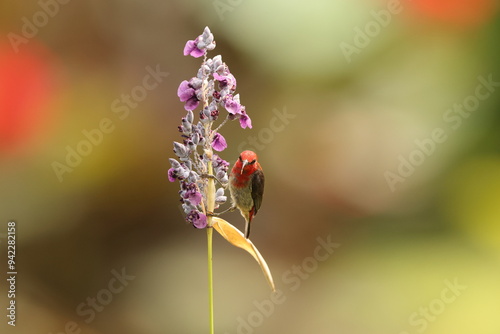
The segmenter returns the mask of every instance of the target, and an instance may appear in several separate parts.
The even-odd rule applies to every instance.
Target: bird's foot
[[[223,214],[228,212],[232,212],[232,211],[236,210],[236,206],[233,206],[225,210],[218,214]]]
[[[207,214],[207,216],[218,217],[223,214],[225,214],[225,213],[234,211],[237,208],[234,206],[232,207],[231,207],[221,212],[217,213],[212,212],[208,211]]]
[[[212,174],[202,173],[204,174],[200,174],[200,177],[214,180],[216,181],[225,189],[227,188],[227,184],[225,185],[218,179],[213,175]]]

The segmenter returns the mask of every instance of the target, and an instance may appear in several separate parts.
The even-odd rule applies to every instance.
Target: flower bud
[[[172,158],[169,158],[169,162],[171,163],[172,168],[174,168],[175,169],[180,167],[181,165],[178,161]]]
[[[192,111],[190,109],[187,113],[186,117],[187,123],[188,121],[191,125],[192,124],[194,119],[194,115]]]
[[[184,145],[180,143],[176,142],[174,142],[174,153],[179,157],[181,161],[185,161],[185,159],[187,159],[189,155],[189,151],[188,148]]]
[[[217,55],[211,59],[213,60],[212,64],[212,68],[217,69],[214,71],[217,71],[220,66],[223,66],[222,57],[221,55]]]

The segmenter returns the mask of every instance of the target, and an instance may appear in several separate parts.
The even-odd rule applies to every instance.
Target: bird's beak
[[[241,171],[240,174],[242,174],[245,167],[249,162],[247,160],[243,160],[242,165]]]

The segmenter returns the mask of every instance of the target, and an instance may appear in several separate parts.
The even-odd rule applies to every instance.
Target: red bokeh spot
[[[35,40],[30,40],[27,44],[23,45],[16,54],[9,43],[0,43],[0,152],[13,151],[31,143],[41,134],[53,118],[53,114],[49,106],[55,95],[55,68],[53,60],[48,50]]]
[[[485,23],[492,18],[496,11],[497,5],[495,0],[418,0],[412,0],[410,3],[416,11],[427,17],[442,23],[465,27],[474,27]]]

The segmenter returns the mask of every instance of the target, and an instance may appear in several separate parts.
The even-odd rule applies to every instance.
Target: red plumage
[[[264,176],[263,171],[257,159],[257,155],[252,151],[243,151],[234,165],[229,176],[229,188],[233,206],[239,209],[246,222],[245,229],[245,238],[249,238],[250,228],[250,224],[253,218],[257,213],[261,206],[264,188]]]

